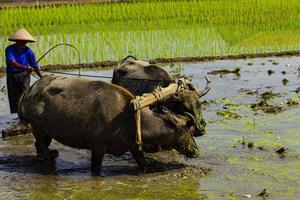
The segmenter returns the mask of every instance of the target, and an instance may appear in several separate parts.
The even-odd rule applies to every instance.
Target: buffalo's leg
[[[144,156],[143,151],[139,150],[138,147],[133,147],[135,148],[131,148],[130,151],[132,155],[136,161],[140,170],[144,172],[146,172],[146,166],[145,168],[146,162],[146,160]]]
[[[104,150],[92,150],[91,165],[91,172],[93,176],[100,176],[102,163],[104,155]]]
[[[35,136],[35,146],[38,160],[52,160],[58,157],[58,151],[54,150],[49,150],[49,148],[48,148],[52,140],[53,139],[42,131],[42,130],[34,128],[34,126],[32,127],[34,138]]]

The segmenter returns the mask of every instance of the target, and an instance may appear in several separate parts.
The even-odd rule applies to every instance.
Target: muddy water
[[[299,77],[300,57],[290,58],[270,58],[247,60],[206,62],[202,63],[183,63],[174,67],[166,66],[168,71],[178,71],[182,70],[185,75],[192,76],[193,82],[201,87],[205,84],[204,78],[205,74],[214,82],[211,91],[204,99],[208,102],[204,111],[207,122],[207,135],[196,139],[202,153],[200,158],[186,160],[172,151],[158,155],[147,155],[152,170],[146,174],[141,174],[136,170],[134,162],[129,154],[118,158],[106,156],[102,176],[98,178],[90,177],[88,152],[69,148],[55,142],[50,146],[59,150],[60,155],[56,163],[41,164],[34,159],[33,139],[31,135],[24,135],[0,140],[0,199],[149,199],[242,199],[248,197],[252,199],[300,199],[300,116],[300,106],[287,106],[287,99],[300,103],[300,95],[293,91],[299,86]],[[261,100],[259,95],[268,91],[281,94],[270,101],[271,104],[282,106],[286,110],[277,114],[267,114],[261,110],[253,111],[250,104],[257,103]],[[1,130],[10,124],[5,123],[15,116],[7,115],[8,111],[7,102],[5,94],[1,93],[0,97],[1,103],[0,110],[2,114],[0,118]],[[234,74],[212,75],[207,73],[213,70],[226,69],[233,69],[241,67],[239,76]],[[112,70],[104,71],[84,71],[85,74],[111,76]],[[287,150],[281,154],[275,152],[282,147]],[[287,85],[283,86],[282,79],[290,80]],[[266,189],[264,197],[256,196]],[[270,69],[275,71],[271,76],[267,75]],[[255,95],[246,94],[250,91],[256,91]],[[5,79],[1,79],[1,85],[5,84]],[[226,113],[219,116],[215,113]],[[212,169],[208,174],[206,169]]]

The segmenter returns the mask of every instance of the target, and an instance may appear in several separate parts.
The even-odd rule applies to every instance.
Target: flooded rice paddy
[[[205,85],[205,76],[209,77],[213,83],[211,90],[203,99],[204,103],[204,113],[207,124],[207,135],[197,138],[197,142],[202,152],[200,158],[187,160],[173,151],[148,155],[150,170],[147,174],[140,174],[133,160],[129,154],[117,158],[107,155],[104,160],[102,177],[91,177],[89,157],[87,151],[72,149],[54,142],[51,147],[60,151],[60,155],[56,163],[41,164],[34,159],[34,140],[30,134],[0,139],[0,199],[245,199],[300,199],[300,109],[298,105],[300,98],[298,91],[300,76],[300,57],[291,57],[289,58],[261,58],[248,60],[220,61],[196,63],[184,63],[165,66],[167,70],[175,73],[180,72],[192,78],[193,82],[201,88]],[[3,87],[0,98],[1,130],[10,125],[5,122],[11,122],[15,116],[8,115],[8,101]],[[85,71],[80,73],[93,75],[112,76],[112,69],[102,71]],[[237,73],[224,73],[223,69],[235,71]],[[5,82],[5,76],[1,81],[1,89]]]

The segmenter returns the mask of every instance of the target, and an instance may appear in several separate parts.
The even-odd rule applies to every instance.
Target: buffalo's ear
[[[174,113],[165,107],[163,107],[163,110],[162,110],[164,114],[164,117],[169,121],[174,124],[177,128],[179,128],[183,126],[187,125],[187,124],[189,120],[187,117],[179,115],[174,114]]]
[[[115,71],[119,74],[119,77],[125,77],[123,76],[127,75],[128,71],[128,69],[124,67],[122,68],[120,68]]]
[[[189,90],[194,91],[196,91],[196,89],[194,85],[190,83],[187,84]]]

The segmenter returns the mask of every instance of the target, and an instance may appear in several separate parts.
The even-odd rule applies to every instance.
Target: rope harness
[[[140,152],[142,149],[142,140],[141,119],[141,109],[142,109],[156,102],[161,100],[165,97],[172,94],[183,91],[184,89],[188,89],[187,84],[190,82],[186,79],[181,78],[181,79],[176,80],[175,83],[171,83],[170,85],[165,88],[160,87],[156,88],[153,92],[149,93],[146,93],[141,96],[136,96],[136,98],[132,100],[131,99],[131,103],[135,112],[136,129],[137,131],[136,139],[136,143],[139,147]]]

